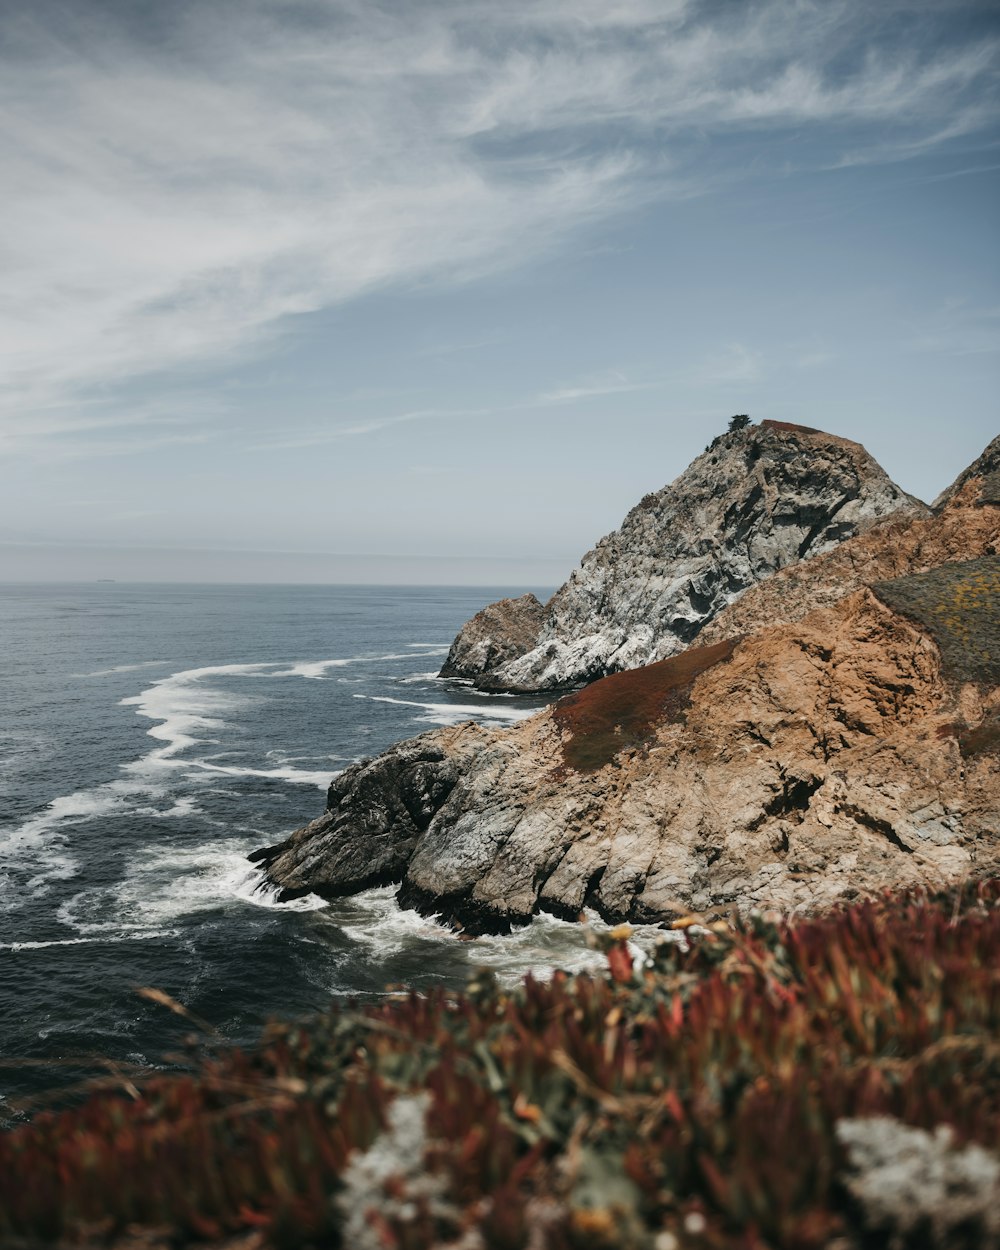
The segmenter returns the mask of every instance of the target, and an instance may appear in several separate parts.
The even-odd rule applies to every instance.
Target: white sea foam
[[[328,919],[361,946],[370,949],[381,959],[408,948],[415,939],[425,939],[448,945],[456,943],[455,931],[439,923],[436,919],[424,917],[414,910],[403,910],[396,901],[396,886],[369,889],[349,898],[338,900],[330,905]]]
[[[117,780],[55,798],[44,809],[5,834],[0,840],[0,858],[8,868],[20,868],[18,883],[10,876],[0,892],[0,899],[6,908],[12,909],[47,892],[50,882],[71,879],[78,872],[78,860],[67,846],[66,828],[99,817],[141,816],[162,819],[190,816],[198,811],[191,797],[170,798],[164,787],[149,784],[140,786],[125,780]],[[166,802],[168,806],[156,806],[157,799]],[[140,796],[148,802],[136,803]],[[26,871],[33,874],[26,879]]]
[[[51,754],[52,740],[48,734],[37,730],[14,727],[0,727],[0,777],[7,772],[13,773],[26,760],[30,759],[36,761]]]
[[[6,943],[0,943],[0,949],[14,952],[45,949],[53,947],[63,947],[122,941],[149,940],[176,936],[177,930],[158,930],[160,931],[126,932],[115,935],[108,934],[101,936],[81,937],[43,941],[30,941]]]
[[[18,845],[44,835],[59,824],[89,820],[97,816],[140,815],[158,818],[164,818],[190,815],[198,811],[191,797],[170,798],[164,787],[153,785],[138,786],[126,780],[117,780],[54,799],[44,810],[32,817],[8,835],[8,841],[3,844],[3,851],[16,850]],[[150,803],[137,806],[135,800],[140,794],[152,800],[169,799],[170,806],[160,807]]]
[[[76,934],[98,941],[98,935],[113,938],[164,932],[169,926],[189,916],[234,905],[236,900],[256,906],[306,912],[327,905],[314,894],[279,905],[276,898],[277,890],[265,881],[262,871],[247,860],[247,852],[261,841],[257,834],[251,840],[231,837],[188,847],[165,844],[145,846],[130,861],[124,879],[111,885],[82,890],[59,906],[56,918]]]
[[[606,956],[592,941],[592,935],[607,932],[610,927],[595,912],[585,911],[586,923],[565,921],[544,913],[506,935],[487,935],[464,941],[461,948],[472,967],[485,967],[495,972],[505,983],[514,984],[530,972],[537,979],[547,979],[557,967],[571,973],[602,970],[606,965]],[[424,917],[414,910],[402,909],[396,901],[396,886],[372,889],[329,905],[326,919],[344,931],[354,942],[371,950],[376,957],[383,960],[411,947],[415,941],[429,941],[451,948],[459,941],[454,930],[433,917]],[[634,926],[628,945],[637,967],[645,962],[648,952],[663,941],[684,941],[683,937],[654,925]]]
[[[143,662],[119,665],[104,669],[82,674],[71,674],[75,678],[90,678],[107,676],[150,668],[163,666],[169,662],[164,660],[152,660]]]
[[[125,767],[130,770],[155,765],[170,767],[175,764],[174,757],[187,748],[201,742],[217,740],[204,737],[202,731],[216,732],[226,726],[222,715],[245,707],[250,700],[248,696],[235,694],[204,684],[206,678],[220,676],[251,676],[275,666],[265,664],[230,664],[184,670],[156,681],[144,691],[121,700],[121,706],[135,706],[137,715],[160,723],[147,731],[149,736],[165,744],[136,763]]]
[[[449,727],[469,718],[486,723],[495,722],[517,722],[534,715],[538,709],[526,709],[506,707],[497,707],[487,703],[467,705],[430,703],[398,699],[387,696],[374,696],[355,694],[354,698],[421,709],[425,714],[413,717],[415,721]]]
[[[411,659],[413,654],[388,654],[374,657],[346,657],[285,663],[253,663],[210,666],[184,670],[157,680],[139,694],[121,700],[122,706],[135,706],[137,715],[158,722],[147,734],[164,744],[127,768],[133,770],[176,767],[181,753],[195,745],[218,742],[216,736],[225,726],[225,716],[247,706],[253,696],[218,689],[209,683],[215,677],[277,678],[294,676],[313,680],[322,679],[327,671],[359,663]],[[290,775],[282,779],[305,784],[320,784],[309,777]],[[247,775],[279,775],[258,772]]]
[[[529,925],[512,930],[511,934],[474,939],[472,957],[473,963],[493,969],[504,981],[517,981],[529,972],[538,979],[547,978],[556,967],[571,973],[601,970],[606,967],[606,956],[588,940],[591,935],[608,932],[610,926],[589,909],[584,913],[585,923],[566,921],[544,913],[534,918]],[[665,941],[684,941],[683,936],[653,925],[633,926],[628,946],[636,966],[643,966],[651,949]]]
[[[308,679],[323,680],[327,671],[362,664],[402,661],[416,658],[412,652],[383,654],[375,656],[367,655],[320,660],[298,661],[272,666],[274,671],[262,673],[263,676],[278,677],[296,676]],[[419,658],[437,654],[447,654],[445,649],[419,652]]]
[[[304,770],[286,766],[267,769],[257,769],[248,767],[216,765],[204,760],[185,761],[185,766],[197,772],[220,774],[235,777],[258,777],[286,781],[293,784],[311,785],[325,792],[339,771],[333,768],[321,770]],[[194,774],[188,773],[189,778],[193,779]]]
[[[323,679],[326,672],[331,669],[345,667],[354,661],[350,659],[333,659],[329,660],[294,662],[287,667],[279,668],[268,675],[275,677],[297,676],[307,679]]]
[[[43,810],[0,837],[0,862],[18,865],[17,877],[0,874],[0,904],[11,909],[45,892],[50,881],[73,878],[79,865],[66,840],[73,825],[97,817],[134,816],[181,819],[198,813],[194,797],[171,795],[178,772],[186,782],[204,785],[214,777],[261,778],[326,790],[338,770],[333,766],[303,768],[287,758],[274,762],[223,762],[208,749],[222,745],[228,723],[258,699],[257,695],[220,686],[235,679],[261,680],[293,677],[309,680],[323,679],[325,674],[354,665],[413,659],[415,654],[432,654],[437,644],[420,643],[401,653],[280,662],[236,663],[195,667],[156,678],[137,694],[121,699],[121,705],[134,708],[137,715],[152,722],[147,734],[157,744],[150,752],[121,766],[119,778],[56,798]],[[431,723],[452,723],[464,711],[418,704],[431,717]],[[86,674],[95,677],[151,668],[166,661],[151,661],[120,665]]]
[[[243,860],[246,867],[241,874],[233,876],[229,884],[233,895],[257,906],[292,911],[310,911],[327,908],[327,902],[315,894],[310,894],[285,902],[278,902],[279,887],[267,880],[262,869]]]

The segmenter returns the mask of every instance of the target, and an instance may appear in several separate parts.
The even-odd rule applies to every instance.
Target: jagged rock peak
[[[441,675],[468,679],[485,690],[534,691],[556,689],[667,658],[690,646],[703,627],[745,591],[790,564],[818,555],[893,513],[928,516],[927,507],[895,485],[860,444],[808,427],[766,420],[759,425],[721,435],[670,485],[650,494],[628,513],[620,529],[602,539],[543,609],[532,595],[491,605],[467,624],[456,638]]]
[[[956,480],[936,498],[932,506],[936,513],[947,505],[972,478],[983,478],[982,503],[1000,503],[1000,436],[996,436],[988,445],[980,456],[960,474]]]

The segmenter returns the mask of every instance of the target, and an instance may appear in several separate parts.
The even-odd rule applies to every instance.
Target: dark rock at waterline
[[[282,902],[309,892],[328,897],[348,895],[373,886],[399,881],[419,840],[454,787],[458,774],[457,765],[434,743],[418,737],[376,758],[354,765],[335,778],[328,791],[327,812],[280,844],[254,852],[250,860],[261,864],[270,879],[279,885]]]

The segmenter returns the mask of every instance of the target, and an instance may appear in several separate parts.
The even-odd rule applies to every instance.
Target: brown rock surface
[[[966,668],[962,681],[948,675],[932,627],[897,611],[871,590],[860,589],[840,602],[732,645],[674,657],[644,670],[647,702],[637,724],[618,718],[643,697],[643,673],[616,674],[563,701],[510,730],[489,731],[470,723],[424,735],[343,774],[331,788],[331,810],[279,847],[260,853],[271,880],[292,895],[310,890],[325,894],[349,892],[377,879],[402,881],[401,900],[478,929],[501,929],[543,908],[571,916],[588,903],[611,919],[651,920],[685,910],[714,911],[763,905],[806,910],[883,885],[952,880],[1000,868],[1000,758],[993,726],[1000,711],[1000,696],[988,666]],[[979,650],[1000,652],[1000,637],[990,636]],[[601,738],[597,752],[584,751],[592,734]],[[368,871],[376,861],[386,867],[376,878]],[[624,681],[634,686],[626,700],[620,698]],[[968,578],[983,574],[978,560]]]

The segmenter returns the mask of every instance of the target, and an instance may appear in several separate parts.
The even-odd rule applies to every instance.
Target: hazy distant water
[[[159,986],[242,1043],[253,1039],[269,1014],[298,1015],[324,1006],[332,995],[378,994],[387,983],[462,983],[479,964],[509,975],[553,965],[580,966],[592,959],[577,926],[545,918],[508,937],[462,942],[433,922],[399,911],[390,888],[327,905],[312,897],[276,907],[245,855],[320,814],[332,773],[407,736],[470,717],[507,725],[540,705],[538,700],[484,696],[434,677],[451,638],[465,620],[503,589],[448,588],[136,586],[100,584],[0,588],[0,1058],[87,1055],[155,1062],[186,1029],[171,1016],[134,996],[133,985]],[[0,1096],[52,1084],[52,1074],[0,1066]]]

